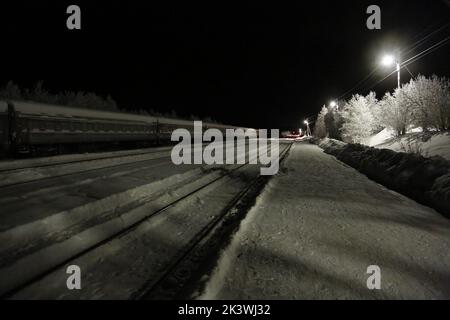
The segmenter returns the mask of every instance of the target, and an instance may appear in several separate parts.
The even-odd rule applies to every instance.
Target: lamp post
[[[399,89],[400,87],[400,61],[392,55],[387,55],[385,56],[384,56],[381,62],[384,66],[390,66],[394,64],[395,64],[397,73],[397,85]]]
[[[306,131],[306,135],[307,137],[311,136],[311,132],[309,127],[309,123],[306,119],[304,122],[305,123],[307,128]]]

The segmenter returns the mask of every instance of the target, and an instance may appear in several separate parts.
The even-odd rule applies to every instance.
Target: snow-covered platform
[[[317,146],[305,143],[298,143],[292,148],[281,173],[271,180],[245,219],[229,245],[223,252],[200,297],[204,299],[450,299],[450,222],[432,209],[419,204],[370,180],[360,173],[326,154]],[[381,273],[381,289],[370,290],[367,286],[367,268],[372,265],[379,266]]]

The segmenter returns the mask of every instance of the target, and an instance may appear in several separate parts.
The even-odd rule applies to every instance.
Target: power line
[[[437,43],[411,58],[401,63],[400,68],[405,68],[412,63],[439,49],[448,43],[450,39],[450,37],[447,37]],[[372,88],[385,80],[389,77],[397,72],[397,70],[394,70],[383,78],[374,84],[369,87],[368,89]]]
[[[428,39],[435,34],[447,28],[450,24],[450,22],[446,23],[446,24],[435,30],[423,38],[419,40],[412,45],[413,47],[405,53],[401,52],[406,55],[418,47],[419,47]]]
[[[379,67],[378,66],[371,71],[366,77],[355,85],[355,86],[348,90],[343,94],[337,98],[339,100],[344,97],[349,93],[355,91],[353,90],[357,88],[365,82],[372,77],[373,74],[378,71]]]
[[[424,44],[430,37],[443,30],[447,28],[450,24],[449,22],[431,32],[411,45],[399,51],[402,52],[405,50],[410,49],[402,54],[407,54],[413,51],[417,48]],[[361,86],[367,81],[378,71],[380,67],[376,66],[371,72],[355,85],[350,89],[346,91],[337,98],[339,99],[346,99],[349,95],[352,92]],[[369,87],[363,86],[364,90],[365,91],[377,85],[383,81],[395,72],[395,71],[385,77],[374,84],[371,84]],[[435,23],[426,28],[414,38],[417,38],[427,30],[438,23]],[[424,53],[422,52],[415,56],[417,56]],[[408,72],[411,73],[408,68]],[[425,50],[432,49],[429,48]]]
[[[402,66],[403,64],[407,64],[410,61],[418,57],[431,50],[434,51],[433,48],[438,47],[436,50],[440,48],[441,46],[445,45],[445,43],[449,41],[450,37],[448,35],[448,37],[442,40],[430,47],[426,49],[420,53],[415,56],[412,57],[402,62]]]

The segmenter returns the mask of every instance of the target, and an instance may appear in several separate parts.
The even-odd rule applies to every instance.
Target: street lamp
[[[386,66],[390,66],[394,64],[396,65],[397,76],[398,88],[400,88],[400,64],[399,59],[396,58],[392,55],[385,55],[382,59],[381,61],[382,65]]]
[[[337,111],[339,108],[338,104],[337,102],[333,100],[333,101],[330,102],[330,106],[331,108],[335,108]]]
[[[307,127],[306,131],[306,135],[307,137],[311,136],[311,132],[309,126],[309,122],[306,120],[304,120],[304,124],[305,123]]]

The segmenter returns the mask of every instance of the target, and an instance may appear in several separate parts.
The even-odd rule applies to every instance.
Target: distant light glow
[[[331,101],[330,106],[331,107],[333,108],[337,106],[337,103],[335,101]]]
[[[394,56],[390,55],[385,55],[382,60],[382,62],[381,60],[382,65],[386,66],[390,66],[394,64],[395,63],[395,59]]]
[[[309,122],[306,120],[303,122],[307,125],[309,125]]]

